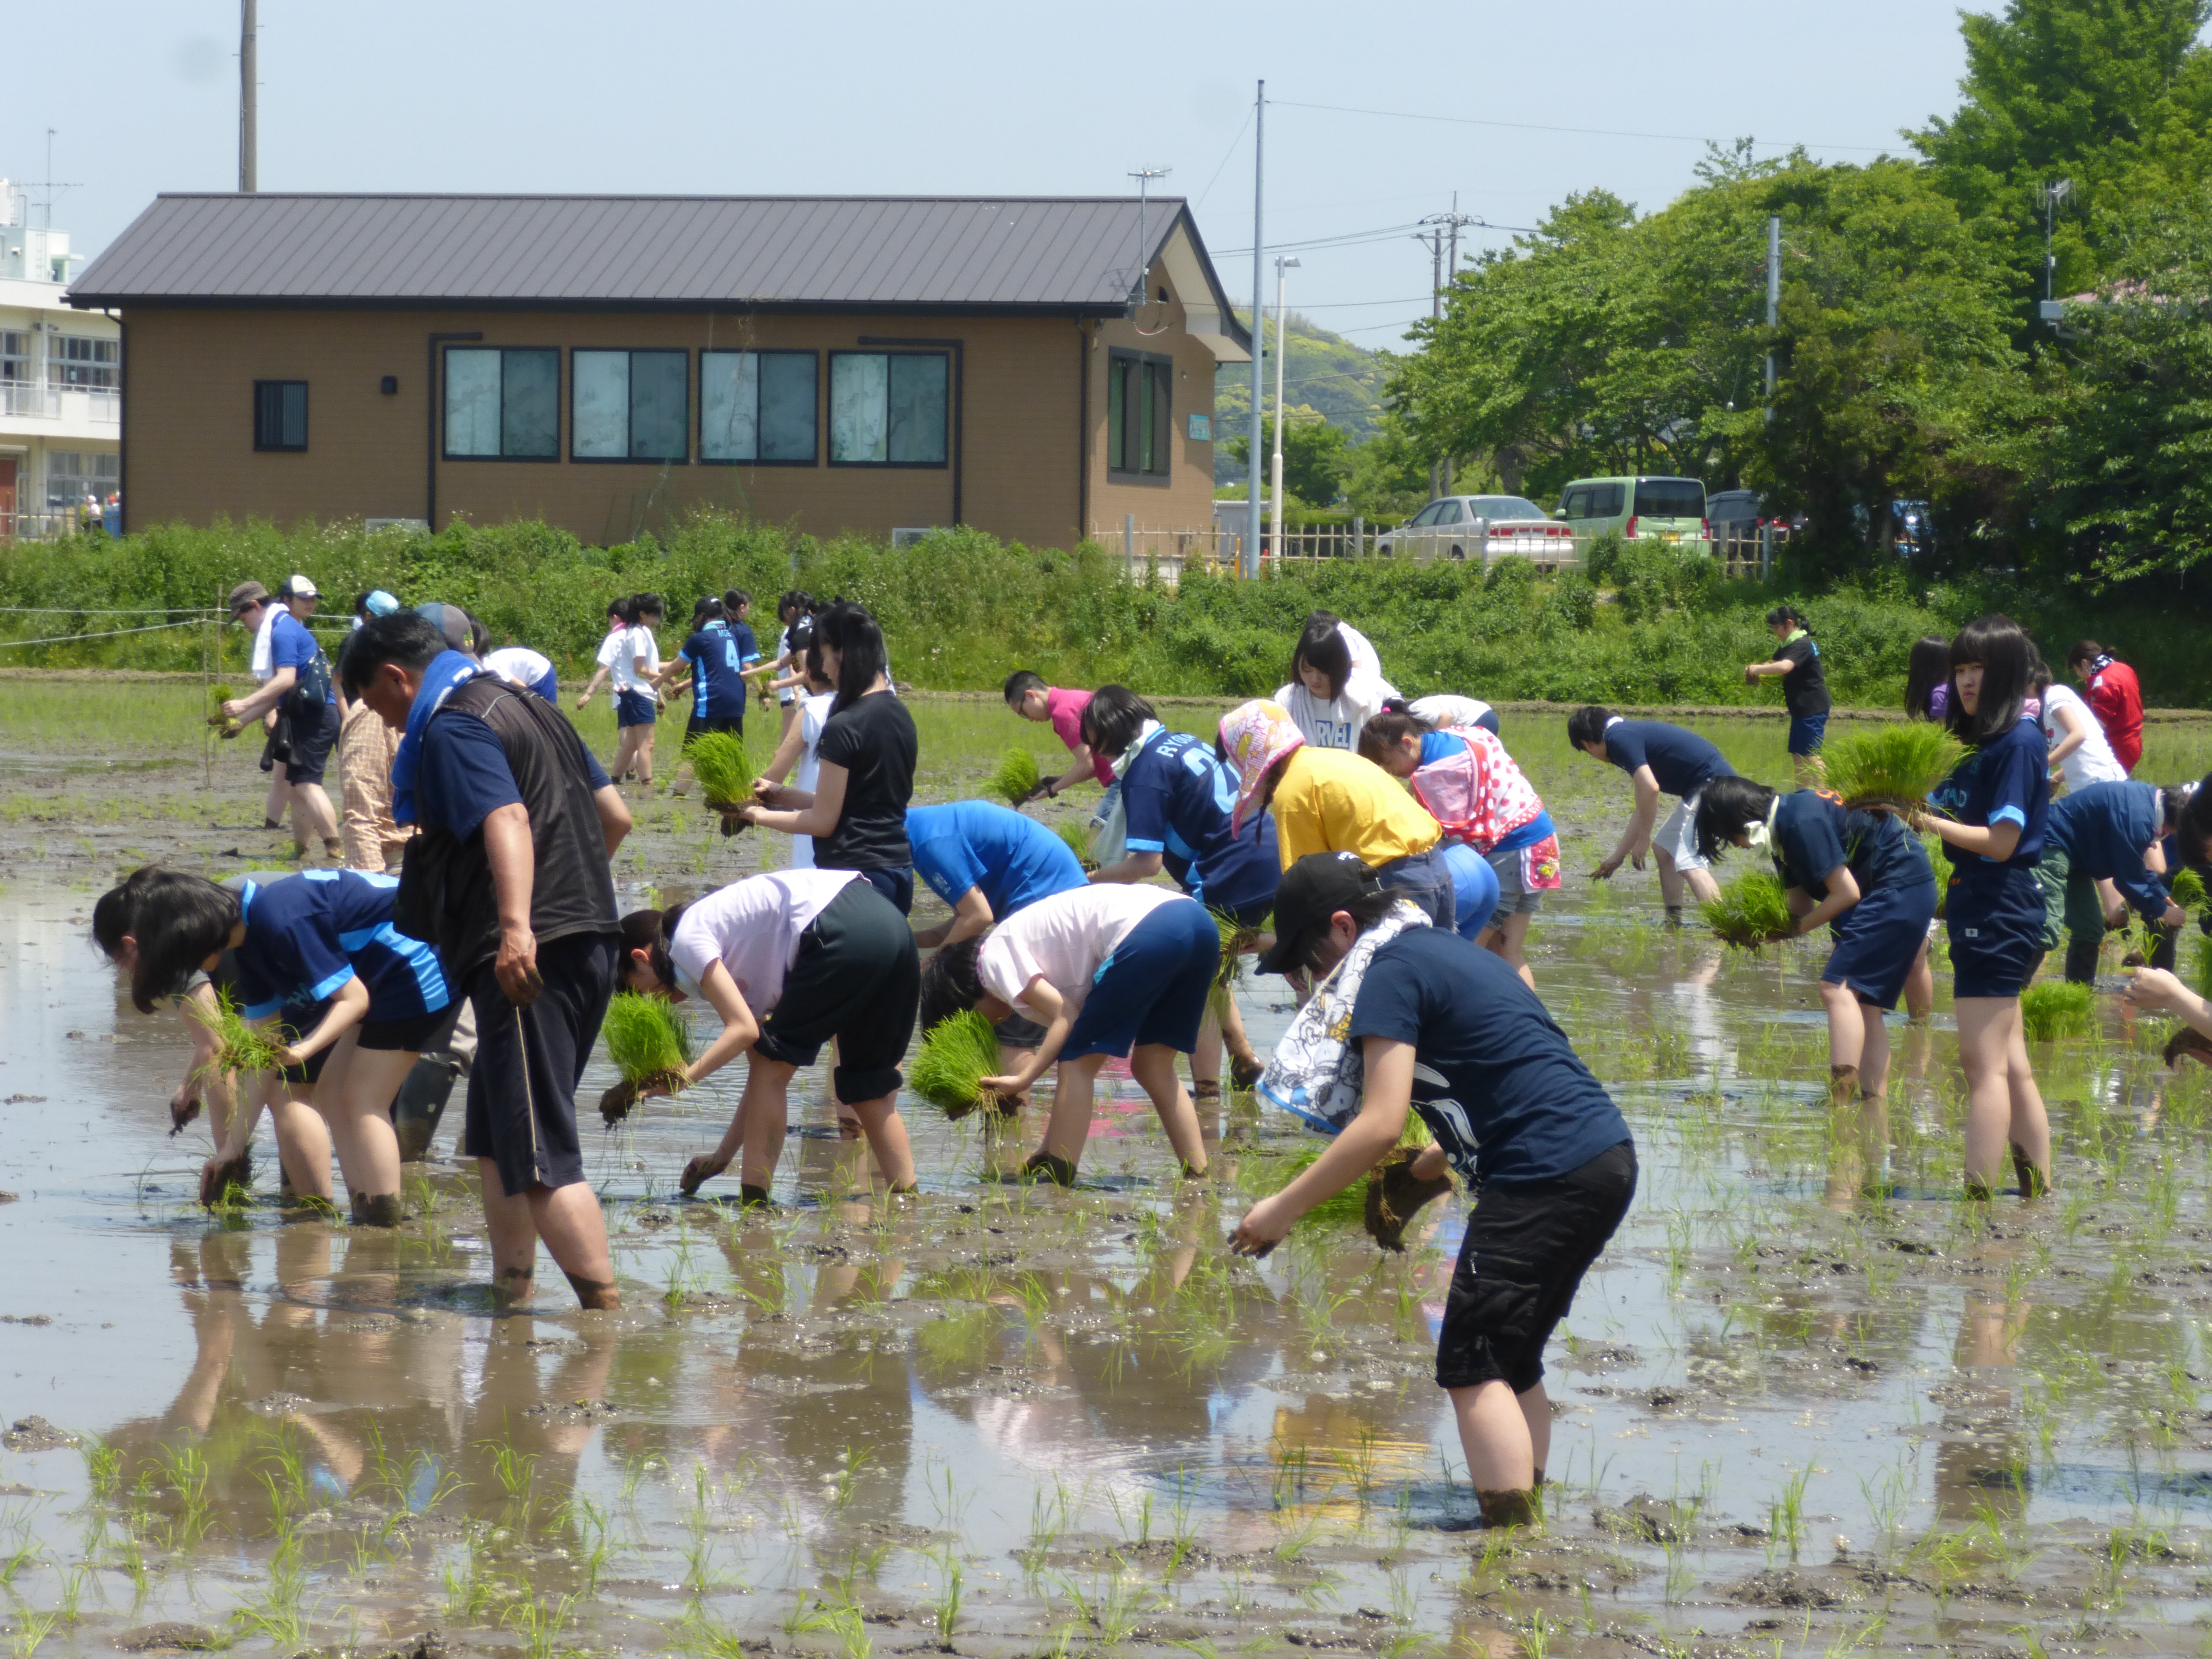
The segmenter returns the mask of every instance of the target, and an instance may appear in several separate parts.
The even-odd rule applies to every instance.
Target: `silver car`
[[[1404,525],[1378,536],[1376,553],[1401,555],[1415,560],[1474,560],[1486,565],[1500,556],[1522,556],[1549,563],[1572,563],[1577,554],[1571,529],[1524,498],[1510,495],[1450,495],[1429,503]]]

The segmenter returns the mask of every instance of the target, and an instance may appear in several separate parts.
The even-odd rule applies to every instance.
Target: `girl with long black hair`
[[[1317,610],[1308,616],[1293,653],[1289,681],[1276,692],[1274,701],[1286,709],[1310,746],[1357,752],[1363,725],[1398,692],[1382,676],[1377,654],[1364,636],[1331,612]]]
[[[819,771],[813,790],[800,790],[763,777],[757,792],[763,805],[747,805],[739,816],[761,828],[813,837],[814,863],[821,870],[857,870],[904,915],[912,911],[913,875],[905,821],[918,754],[918,737],[912,716],[890,687],[883,632],[867,610],[856,604],[836,602],[816,619],[823,673],[838,688],[818,747]]]

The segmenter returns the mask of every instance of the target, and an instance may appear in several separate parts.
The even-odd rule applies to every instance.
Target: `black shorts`
[[[860,872],[865,880],[896,907],[902,916],[911,915],[914,890],[914,875],[911,868],[899,869],[876,869]]]
[[[538,964],[544,988],[532,1006],[519,1009],[500,988],[489,958],[468,975],[467,988],[477,1025],[477,1053],[470,1079],[461,1152],[495,1162],[505,1194],[517,1196],[536,1185],[555,1189],[585,1180],[576,1122],[575,1091],[599,1034],[621,954],[619,934],[574,934],[538,945]]]
[[[1451,1285],[1438,1345],[1436,1380],[1444,1389],[1468,1388],[1502,1379],[1518,1395],[1534,1386],[1543,1376],[1542,1352],[1553,1330],[1570,1309],[1580,1281],[1624,1218],[1637,1185],[1638,1165],[1632,1141],[1623,1141],[1560,1178],[1540,1182],[1484,1188],[1472,1212]]]
[[[458,1016],[459,1003],[437,1010],[388,1019],[364,1019],[358,1029],[357,1045],[362,1049],[419,1054],[442,1047],[444,1038],[450,1035]]]
[[[702,716],[694,714],[688,719],[684,741],[686,745],[701,735],[711,732],[730,732],[742,737],[744,727],[743,716]]]
[[[778,1002],[765,1018],[753,1051],[767,1059],[801,1067],[813,1064],[823,1042],[837,1038],[839,1062],[831,1079],[836,1099],[850,1104],[896,1094],[902,1080],[899,1065],[912,1036],[919,1006],[921,969],[914,936],[902,914],[867,880],[848,883],[801,933],[796,958]]]
[[[338,736],[340,720],[335,703],[328,702],[313,705],[289,715],[290,753],[286,761],[288,781],[294,784],[320,784],[324,780],[329,758]]]
[[[996,1026],[997,1038],[1001,1048],[1035,1049],[1042,1046],[1048,1027],[1018,1012],[1012,1012]]]

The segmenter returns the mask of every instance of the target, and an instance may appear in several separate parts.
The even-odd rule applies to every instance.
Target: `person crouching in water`
[[[689,1160],[680,1183],[686,1197],[727,1169],[742,1150],[741,1203],[765,1206],[787,1135],[789,1084],[797,1070],[814,1064],[825,1041],[838,1041],[834,1095],[858,1117],[892,1195],[911,1194],[916,1180],[907,1132],[896,1107],[901,1059],[913,1030],[921,982],[917,950],[903,914],[859,871],[808,868],[769,872],[739,880],[690,904],[630,913],[623,918],[623,984],[635,993],[704,1000],[723,1020],[723,1032],[683,1072],[686,1083],[697,1083],[744,1053],[750,1056],[744,1094],[717,1150]]]
[[[1186,1176],[1203,1176],[1210,1167],[1194,1103],[1176,1077],[1176,1057],[1194,1052],[1219,958],[1219,931],[1203,904],[1157,885],[1093,884],[1041,898],[982,934],[941,949],[923,971],[921,1015],[924,1031],[964,1009],[975,1008],[995,1025],[1016,1010],[1046,1026],[1039,1044],[1015,1073],[981,1079],[986,1089],[1004,1095],[1020,1095],[1057,1062],[1056,1093],[1042,1146],[1025,1165],[1026,1172],[1072,1186],[1090,1131],[1095,1079],[1108,1056],[1127,1059],[1131,1074],[1149,1097]]]
[[[1489,1526],[1531,1522],[1551,1439],[1551,1408],[1543,1383],[1542,1351],[1585,1275],[1629,1210],[1638,1171],[1629,1126],[1535,995],[1503,958],[1436,926],[1358,859],[1337,853],[1303,856],[1284,877],[1275,900],[1277,944],[1260,962],[1261,972],[1306,972],[1322,981],[1277,1050],[1261,1091],[1302,1098],[1304,1116],[1339,1127],[1334,1143],[1300,1176],[1247,1211],[1229,1241],[1238,1254],[1265,1255],[1300,1218],[1395,1154],[1410,1110],[1419,1112],[1437,1141],[1407,1167],[1417,1178],[1440,1178],[1447,1162],[1480,1194],[1455,1270],[1438,1344],[1436,1379],[1450,1395],[1470,1479]]]

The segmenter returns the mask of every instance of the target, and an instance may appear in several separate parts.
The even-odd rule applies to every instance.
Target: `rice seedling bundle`
[[[675,1093],[687,1085],[683,1072],[694,1056],[689,1026],[662,998],[623,991],[611,998],[602,1025],[609,1056],[623,1077],[623,1085],[602,1097],[601,1109],[611,1123],[625,1114],[644,1088],[659,1087]]]
[[[1965,747],[1947,728],[1925,720],[1887,724],[1847,736],[1826,747],[1823,756],[1827,787],[1841,797],[1847,807],[1889,806],[1900,809],[1923,805],[1929,792],[1954,770],[1966,753]]]
[[[1091,839],[1087,829],[1079,822],[1071,819],[1060,821],[1055,827],[1056,832],[1087,872],[1098,867],[1091,854]]]
[[[213,1010],[198,998],[186,999],[184,1005],[187,1016],[216,1036],[218,1052],[202,1071],[218,1074],[234,1072],[274,1072],[280,1069],[278,1056],[281,1045],[275,1038],[246,1020],[229,990],[218,988]]]
[[[684,757],[690,760],[708,806],[726,812],[755,800],[754,781],[757,776],[742,737],[732,732],[713,732],[701,734],[684,746]]]
[[[2085,1035],[2090,1029],[2094,1004],[2093,993],[2089,986],[2062,981],[2031,984],[2021,993],[2021,1017],[2025,1034],[2030,1041],[2042,1042]]]
[[[992,789],[1017,809],[1029,799],[1043,778],[1036,756],[1026,749],[1015,745],[1006,750],[989,782]]]
[[[913,1093],[942,1110],[950,1121],[964,1117],[988,1097],[980,1080],[1004,1073],[996,1029],[976,1011],[964,1009],[931,1028],[907,1069],[907,1085]]]
[[[226,738],[236,736],[242,729],[242,723],[234,720],[222,711],[222,705],[235,697],[236,692],[228,683],[217,683],[209,687],[209,700],[206,724],[220,732]]]
[[[1219,960],[1209,995],[1209,1011],[1218,1018],[1225,1018],[1235,986],[1246,979],[1246,959],[1239,946],[1247,945],[1259,930],[1249,929],[1224,912],[1209,908],[1209,914],[1215,921],[1219,937]]]
[[[2170,896],[2173,903],[2185,910],[2199,911],[2205,907],[2208,896],[2204,883],[2195,869],[2185,866],[2172,877],[2169,884]]]
[[[1779,879],[1770,869],[1753,867],[1725,886],[1716,899],[1700,903],[1700,917],[1716,935],[1730,945],[1752,949],[1790,937],[1794,927]]]

